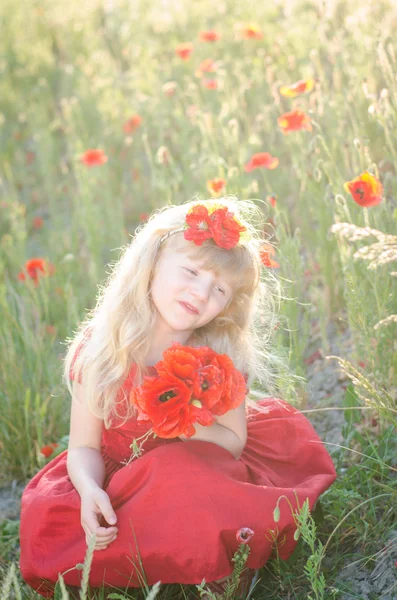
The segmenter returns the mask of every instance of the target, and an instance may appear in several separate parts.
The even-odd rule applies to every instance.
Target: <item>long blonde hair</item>
[[[140,226],[130,244],[124,248],[105,285],[101,287],[96,306],[79,325],[78,331],[72,340],[67,340],[68,348],[64,361],[63,378],[71,394],[73,393],[70,374],[84,382],[85,400],[94,414],[103,419],[106,427],[110,427],[112,416],[127,419],[135,413],[125,394],[120,393],[133,365],[137,368],[134,373],[135,383],[140,383],[146,372],[145,361],[150,345],[150,334],[156,322],[156,309],[151,299],[150,286],[156,262],[163,248],[172,243],[176,249],[182,236],[173,235],[161,244],[161,238],[166,234],[182,227],[185,223],[187,212],[196,204],[216,203],[234,212],[250,234],[250,239],[230,250],[222,249],[209,239],[200,247],[192,243],[188,253],[202,260],[207,269],[226,270],[234,287],[233,298],[227,307],[212,321],[194,332],[196,346],[208,346],[220,353],[228,354],[237,368],[248,376],[248,386],[255,380],[271,394],[275,392],[275,380],[274,365],[283,361],[271,346],[273,332],[277,325],[281,290],[280,282],[270,269],[261,268],[260,247],[264,241],[262,237],[264,218],[262,210],[251,201],[245,201],[229,196],[215,200],[196,200],[175,206],[167,206],[154,211],[147,223]],[[246,404],[255,407],[255,403],[248,400]],[[122,414],[117,410],[120,404],[123,408]]]

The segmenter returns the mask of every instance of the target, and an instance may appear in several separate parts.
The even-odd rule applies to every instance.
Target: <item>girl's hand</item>
[[[87,545],[88,545],[93,534],[96,534],[96,541],[94,550],[101,550],[106,548],[110,543],[116,539],[118,530],[117,526],[104,527],[100,526],[100,517],[102,514],[107,523],[117,522],[117,517],[112,507],[109,497],[105,491],[98,486],[95,486],[84,492],[81,497],[81,524],[85,532]]]

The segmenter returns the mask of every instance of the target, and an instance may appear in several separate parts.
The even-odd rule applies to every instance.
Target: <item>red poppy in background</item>
[[[139,215],[139,220],[142,222],[146,222],[149,218],[149,213],[145,212]]]
[[[123,130],[126,134],[130,134],[132,133],[141,125],[142,119],[138,114],[135,114],[125,122],[123,126]]]
[[[80,158],[81,162],[88,167],[99,166],[104,164],[108,161],[108,157],[105,155],[104,150],[100,149],[89,149],[83,153]]]
[[[279,159],[276,157],[272,157],[270,153],[264,152],[254,154],[251,158],[246,164],[244,168],[246,172],[250,172],[255,169],[260,168],[266,168],[271,170],[276,168],[279,164]]]
[[[277,121],[279,126],[281,129],[283,134],[287,134],[292,131],[296,131],[304,129],[308,131],[312,131],[312,126],[310,117],[302,111],[298,110],[295,110],[290,112],[285,113],[279,117]]]
[[[195,72],[195,76],[198,77],[202,77],[203,73],[211,73],[216,71],[215,63],[212,58],[207,58],[201,62],[199,66]]]
[[[276,206],[277,202],[277,196],[274,194],[266,197],[266,201],[270,202],[271,206],[274,208]]]
[[[281,95],[285,97],[294,98],[300,95],[305,93],[309,93],[314,87],[315,83],[314,79],[309,78],[305,80],[300,80],[290,85],[281,86],[279,91]]]
[[[218,85],[217,80],[213,79],[202,80],[202,85],[208,89],[213,90],[218,88]]]
[[[274,261],[272,257],[275,256],[276,251],[275,251],[274,247],[268,244],[263,244],[260,250],[260,258],[263,265],[268,268],[279,268],[280,266],[279,262]]]
[[[307,365],[311,365],[312,364],[317,360],[323,360],[323,354],[321,349],[316,349],[315,351],[310,354],[310,356],[304,359],[304,363]]]
[[[182,43],[177,46],[175,50],[176,54],[183,60],[187,60],[189,59],[191,55],[193,50],[193,46],[192,43],[186,42],[187,43]]]
[[[44,223],[43,218],[39,216],[37,216],[33,219],[32,224],[33,229],[38,230],[42,228]]]
[[[207,31],[203,31],[199,33],[199,37],[201,41],[210,42],[214,42],[219,40],[221,36],[220,35],[220,34],[213,30],[209,30]]]
[[[377,205],[382,201],[383,187],[380,181],[375,177],[366,171],[356,178],[344,184],[344,189],[352,196],[354,201],[361,207],[371,207]]]
[[[18,275],[18,280],[25,281],[27,276],[32,279],[35,285],[37,285],[40,277],[45,276],[52,275],[55,271],[55,266],[42,258],[33,258],[25,262],[24,269]]]
[[[27,151],[25,155],[25,160],[27,165],[28,165],[32,164],[35,160],[35,153],[32,151]]]
[[[220,178],[216,178],[207,181],[207,188],[210,193],[215,197],[219,197],[223,192],[225,188],[226,182],[224,179]]]
[[[238,38],[247,39],[255,39],[259,40],[263,38],[263,34],[260,27],[255,23],[239,23],[235,25],[235,30]]]
[[[60,444],[55,443],[51,443],[51,444],[45,446],[40,449],[40,453],[46,457],[47,458],[50,456],[59,445]]]

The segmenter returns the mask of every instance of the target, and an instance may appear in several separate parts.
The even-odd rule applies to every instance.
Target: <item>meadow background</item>
[[[306,378],[308,365],[319,358],[321,367],[334,360],[349,381],[340,411],[343,443],[329,448],[338,471],[338,479],[321,499],[322,514],[306,518],[297,550],[286,564],[275,561],[264,568],[253,597],[261,599],[352,598],[367,600],[397,598],[396,579],[382,597],[349,592],[349,581],[338,581],[340,570],[350,562],[369,572],[384,551],[392,530],[396,532],[397,264],[397,5],[392,1],[343,1],[281,0],[268,3],[234,0],[188,2],[184,0],[68,0],[2,0],[0,12],[0,487],[26,481],[67,444],[70,399],[60,381],[64,343],[96,299],[97,288],[133,232],[154,208],[191,199],[230,194],[257,200],[266,215],[270,247],[264,255],[265,266],[277,273],[286,290],[275,341],[297,377]],[[18,575],[18,520],[4,519],[0,525],[0,597],[39,598]],[[304,379],[291,380],[287,372],[280,372],[278,382],[282,396],[304,410],[308,404]],[[329,358],[328,324],[352,332],[353,350],[347,357]],[[170,598],[198,597],[197,590],[165,585],[157,595]],[[323,341],[319,356],[305,356],[315,321]],[[353,195],[345,183],[356,181]],[[397,571],[389,551],[390,569]]]

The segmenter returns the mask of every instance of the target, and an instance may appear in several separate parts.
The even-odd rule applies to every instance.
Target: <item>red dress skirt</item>
[[[233,570],[232,558],[239,545],[235,534],[243,527],[250,527],[255,533],[249,542],[251,550],[247,564],[250,569],[260,569],[276,550],[281,559],[288,559],[296,545],[293,535],[296,529],[290,505],[285,498],[279,500],[280,518],[276,523],[272,515],[280,496],[287,497],[294,510],[308,498],[311,509],[317,499],[335,480],[336,474],[332,459],[310,423],[302,413],[282,400],[267,397],[258,403],[267,408],[266,414],[248,409],[247,423],[248,437],[242,457],[237,461],[229,451],[211,442],[192,440],[150,438],[145,442],[143,455],[127,465],[123,464],[130,456],[132,439],[143,435],[149,428],[147,423],[133,419],[121,426],[103,430],[102,453],[106,468],[105,490],[117,515],[118,536],[105,550],[94,551],[89,579],[90,586],[141,587],[143,572],[149,587],[156,583],[200,584],[203,578],[210,582],[230,575]],[[22,498],[20,529],[20,568],[24,580],[44,597],[52,597],[58,575],[67,571],[64,577],[66,584],[80,586],[83,571],[74,568],[76,564],[83,563],[86,551],[86,538],[80,523],[80,498],[67,473],[67,451],[63,451],[36,474],[25,489]]]

